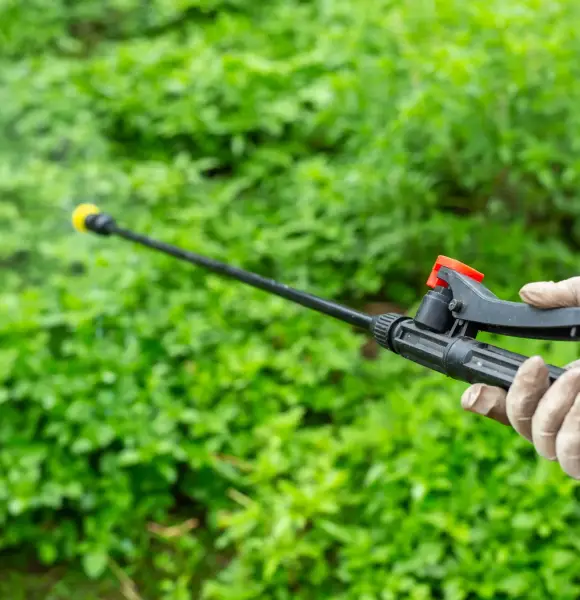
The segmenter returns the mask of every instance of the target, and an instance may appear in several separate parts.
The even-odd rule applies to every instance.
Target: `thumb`
[[[521,298],[527,303],[538,308],[546,308],[573,307],[580,306],[580,277],[576,276],[559,282],[536,282],[527,284],[521,288],[520,293]]]
[[[511,425],[507,416],[506,403],[506,398],[507,394],[502,388],[488,386],[483,384],[475,384],[466,390],[462,396],[461,401],[462,408],[467,411],[482,415],[505,425]]]

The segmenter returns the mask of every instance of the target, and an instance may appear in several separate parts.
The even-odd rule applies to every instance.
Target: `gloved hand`
[[[521,366],[508,393],[500,388],[477,384],[467,389],[461,398],[462,408],[483,415],[512,427],[521,435],[534,444],[535,448],[540,455],[549,460],[558,461],[562,469],[573,478],[580,479],[580,360],[567,366],[567,372],[558,378],[550,388],[548,370],[541,356],[530,357]],[[519,291],[524,302],[539,308],[580,307],[580,276],[559,282],[540,282],[528,284]]]

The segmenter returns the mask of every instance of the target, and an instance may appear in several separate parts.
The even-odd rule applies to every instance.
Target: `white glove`
[[[481,384],[476,384],[467,389],[461,398],[462,408],[483,415],[512,427],[521,435],[534,444],[538,454],[549,460],[558,461],[564,472],[576,479],[580,479],[580,360],[567,366],[567,372],[561,376],[550,387],[546,364],[540,356],[530,358],[522,364],[509,391]],[[580,276],[559,282],[540,282],[527,284],[519,292],[524,302],[539,308],[580,307]]]

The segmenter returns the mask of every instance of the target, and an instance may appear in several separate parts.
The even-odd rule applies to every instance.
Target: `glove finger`
[[[576,276],[559,282],[536,282],[527,284],[521,288],[520,293],[521,298],[527,303],[538,308],[546,308],[571,307],[580,306],[580,276]]]
[[[575,369],[566,372],[555,381],[540,401],[532,419],[532,434],[533,442],[539,454],[545,458],[551,460],[556,460],[556,436],[567,414],[580,390],[580,369]]]
[[[559,463],[564,472],[576,479],[580,479],[580,395],[577,395],[572,406],[563,421],[562,425],[556,438],[556,451]]]
[[[506,400],[506,410],[509,421],[513,428],[523,437],[532,443],[532,419],[542,397],[549,388],[549,374],[546,364],[540,356],[534,356],[525,361],[520,367],[508,392]]]
[[[503,389],[482,384],[475,384],[467,389],[462,396],[461,403],[463,409],[489,418],[503,424],[510,425],[506,411],[506,393]]]

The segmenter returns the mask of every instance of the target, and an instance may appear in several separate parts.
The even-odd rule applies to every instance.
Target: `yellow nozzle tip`
[[[86,232],[88,231],[85,224],[87,217],[91,215],[99,214],[100,210],[95,205],[91,204],[81,204],[73,211],[72,218],[72,222],[73,226],[77,231],[82,232]]]

